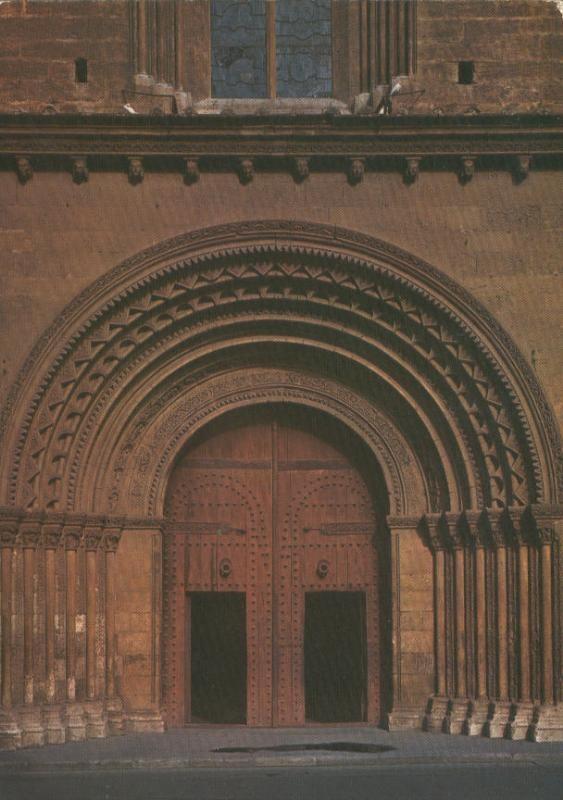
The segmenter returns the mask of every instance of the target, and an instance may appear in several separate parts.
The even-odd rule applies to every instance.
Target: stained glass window
[[[212,94],[218,98],[247,98],[280,97],[284,98],[329,97],[332,91],[331,60],[331,0],[211,0]],[[269,74],[268,65],[275,65],[275,71],[275,75]]]
[[[259,98],[267,96],[266,70],[266,0],[249,0],[245,2],[238,2],[234,0],[212,0],[211,12],[212,94],[218,98]]]
[[[331,93],[331,15],[330,0],[277,0],[276,7],[275,41],[276,41],[277,93],[278,97],[329,97]]]

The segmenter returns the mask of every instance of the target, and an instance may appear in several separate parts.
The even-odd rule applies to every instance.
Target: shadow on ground
[[[359,742],[352,742],[348,741],[340,742],[303,743],[256,747],[225,747],[214,749],[213,752],[220,753],[250,753],[266,751],[273,752],[316,751],[348,752],[359,753],[377,753],[391,751],[397,749],[391,746]]]

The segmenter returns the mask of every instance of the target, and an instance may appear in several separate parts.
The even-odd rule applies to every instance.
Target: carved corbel
[[[421,159],[418,157],[408,157],[405,164],[404,177],[405,182],[409,184],[413,183],[417,180],[419,173],[419,168]]]
[[[21,184],[27,183],[33,176],[33,170],[30,159],[25,156],[16,156],[15,161],[18,178]]]
[[[308,177],[310,173],[309,162],[309,158],[295,158],[293,161],[293,175],[296,182],[302,182]]]
[[[184,182],[189,185],[196,183],[200,178],[199,163],[198,159],[194,158],[186,158],[184,161]]]
[[[517,155],[514,160],[514,175],[517,182],[521,182],[528,177],[531,165],[531,156],[527,155]]]
[[[462,183],[467,183],[473,178],[475,171],[475,157],[462,157],[460,167],[460,171],[459,176]]]
[[[238,165],[238,173],[241,184],[245,185],[249,183],[253,180],[255,174],[254,163],[252,159],[248,158],[244,158],[239,160]]]
[[[347,172],[348,176],[348,180],[351,185],[356,185],[363,180],[365,172],[365,159],[361,158],[355,158],[348,161],[348,168]]]
[[[132,185],[136,185],[142,182],[144,178],[144,168],[142,159],[137,157],[128,157],[128,177],[129,181]]]
[[[74,156],[72,159],[72,173],[73,181],[78,184],[88,181],[89,173],[86,156]]]

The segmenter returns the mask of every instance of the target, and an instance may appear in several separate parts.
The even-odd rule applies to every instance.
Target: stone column
[[[445,731],[452,734],[460,734],[465,726],[468,709],[467,686],[466,610],[465,563],[465,556],[466,540],[464,532],[464,518],[458,513],[446,512],[444,516],[444,530],[450,546],[453,550],[453,596],[454,630],[453,653],[455,688],[455,694],[451,702],[445,721]]]
[[[98,687],[96,643],[97,609],[99,591],[98,570],[97,566],[98,552],[103,540],[103,531],[101,526],[87,524],[84,531],[84,541],[86,553],[86,700],[83,705],[86,722],[86,734],[88,738],[100,738],[105,736],[107,732],[107,724],[103,702],[99,695]]]
[[[55,641],[56,629],[56,552],[62,540],[62,518],[59,522],[54,516],[43,523],[42,530],[43,544],[45,551],[45,702],[43,709],[43,722],[46,744],[54,744],[65,743],[65,730],[62,722],[61,707],[56,701]]]
[[[434,583],[435,648],[436,658],[436,668],[435,695],[430,698],[424,722],[425,729],[429,731],[442,731],[445,725],[450,703],[447,688],[447,621],[446,617],[447,609],[446,584],[445,545],[442,516],[438,514],[427,514],[425,518],[425,526],[429,545],[433,553]]]
[[[510,508],[508,512],[512,530],[512,535],[517,545],[517,575],[516,579],[518,599],[517,617],[518,631],[518,683],[519,687],[518,700],[513,707],[507,735],[512,739],[526,739],[533,719],[534,708],[531,699],[530,615],[529,558],[530,531],[522,517],[523,508]]]
[[[554,581],[554,575],[560,581],[559,553],[561,532],[563,531],[563,506],[542,506],[531,506],[534,524],[534,536],[539,550],[540,572],[540,618],[541,640],[541,704],[534,709],[534,716],[529,735],[536,741],[558,741],[563,739],[563,709],[558,697],[559,689],[559,678],[556,674],[557,636],[560,630],[560,609],[557,599],[559,587]]]
[[[20,537],[23,550],[24,613],[23,634],[24,706],[19,710],[20,725],[22,733],[22,747],[33,746],[41,746],[44,742],[44,734],[41,716],[41,708],[35,697],[34,676],[35,661],[34,656],[34,594],[35,554],[41,538],[41,523],[39,519],[23,518],[20,524]]]
[[[476,689],[474,698],[470,698],[467,720],[464,730],[467,735],[482,735],[487,718],[489,704],[487,693],[487,610],[485,558],[486,539],[482,523],[482,512],[476,511],[466,511],[464,515],[466,521],[468,534],[473,547],[475,576],[474,581],[474,641],[475,653],[474,664]]]
[[[79,524],[66,524],[63,530],[64,538],[66,569],[66,695],[65,718],[66,741],[80,741],[86,738],[86,723],[82,705],[77,702],[76,693],[76,622],[77,608],[76,595],[77,573],[77,552],[81,542],[83,531],[83,526]]]
[[[110,527],[105,530],[103,542],[105,554],[106,583],[105,606],[106,637],[105,642],[106,677],[106,707],[109,731],[114,734],[122,733],[124,729],[123,710],[123,704],[117,692],[115,662],[115,556],[121,536],[121,529],[117,527]]]
[[[12,570],[13,551],[17,541],[19,516],[10,514],[9,510],[0,519],[1,594],[1,657],[0,710],[0,749],[15,749],[21,746],[21,730],[12,710]]]
[[[507,731],[511,710],[509,695],[508,616],[508,599],[506,533],[504,518],[500,512],[490,510],[488,514],[491,538],[495,549],[495,580],[497,605],[496,624],[497,658],[496,670],[497,686],[494,705],[491,710],[484,733],[490,737],[503,737]]]

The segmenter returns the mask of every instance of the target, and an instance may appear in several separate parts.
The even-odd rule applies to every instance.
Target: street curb
[[[166,759],[114,759],[79,762],[0,762],[0,774],[54,772],[58,771],[169,770],[244,768],[358,766],[394,767],[419,765],[450,766],[475,765],[495,763],[500,764],[556,766],[563,766],[563,753],[554,755],[527,753],[486,753],[466,756],[426,756],[382,757],[313,755],[254,756],[249,758],[193,757]]]

